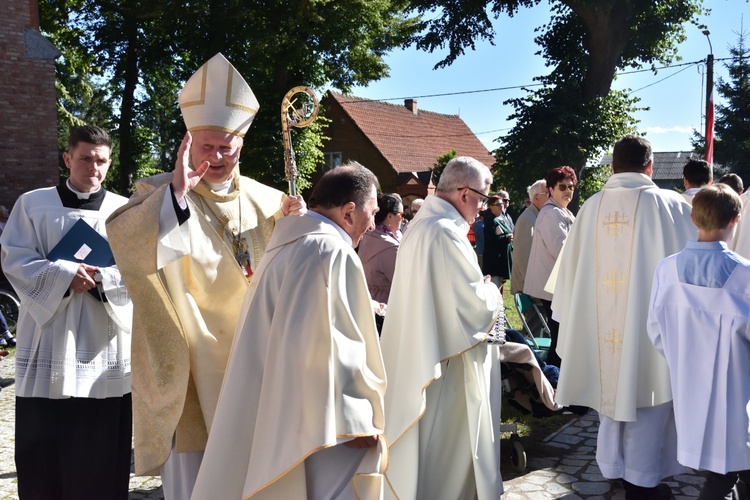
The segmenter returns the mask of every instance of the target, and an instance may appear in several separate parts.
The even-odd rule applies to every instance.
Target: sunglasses
[[[564,192],[568,190],[573,191],[575,190],[576,186],[573,184],[568,185],[559,183],[558,185],[557,183],[557,187],[559,191]]]

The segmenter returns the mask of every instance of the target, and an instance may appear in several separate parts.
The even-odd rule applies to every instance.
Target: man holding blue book
[[[127,199],[105,190],[102,185],[110,165],[111,139],[104,130],[93,126],[82,126],[71,130],[68,151],[62,155],[71,177],[61,186],[39,189],[23,194],[16,203],[0,239],[3,270],[18,294],[21,303],[17,328],[16,375],[16,456],[19,498],[69,499],[128,499],[132,418],[130,387],[130,330],[132,306],[106,240],[105,221],[114,210],[126,203]]]

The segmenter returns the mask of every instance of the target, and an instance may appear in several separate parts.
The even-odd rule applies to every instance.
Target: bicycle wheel
[[[20,303],[14,293],[0,288],[0,310],[5,318],[10,332],[11,334],[15,334],[16,326],[18,319]]]

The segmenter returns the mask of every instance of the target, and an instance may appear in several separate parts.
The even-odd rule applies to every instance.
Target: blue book
[[[107,240],[82,219],[79,219],[47,255],[49,261],[64,260],[101,267],[107,267],[115,264],[114,258]]]

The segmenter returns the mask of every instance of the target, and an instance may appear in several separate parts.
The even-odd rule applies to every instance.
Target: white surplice
[[[496,286],[485,283],[474,252],[467,238],[468,225],[450,203],[436,196],[429,195],[401,241],[381,342],[388,383],[385,400],[386,410],[386,433],[391,453],[386,485],[386,498],[415,499],[441,499],[474,498],[496,500],[503,491],[499,467],[500,438],[499,433],[501,398],[499,348],[484,342],[495,321],[502,313],[501,297]]]
[[[128,199],[107,191],[99,210],[64,208],[56,188],[44,188],[26,193],[18,199],[0,239],[4,273],[18,293],[21,304],[17,326],[16,377],[16,394],[21,397],[37,397],[55,399],[74,397],[103,398],[124,396],[131,390],[130,359],[132,306],[117,266],[100,268],[103,278],[103,288],[109,300],[110,310],[88,293],[69,292],[69,286],[79,267],[78,263],[64,260],[50,261],[45,257],[80,218],[106,238],[105,219]]]
[[[678,274],[678,255],[672,256],[659,263],[654,278],[648,324],[648,333],[656,348],[666,359],[670,370],[678,437],[678,460],[684,465],[697,469],[709,470],[720,474],[750,469],[750,450],[745,443],[749,422],[745,409],[750,400],[750,290],[750,261],[726,253],[726,258],[732,263],[739,260],[723,286],[703,286],[682,282]],[[721,245],[712,249],[704,243],[694,244],[699,251],[720,253],[726,248]]]
[[[278,221],[267,251],[252,280],[244,303],[212,428],[192,499],[280,498],[302,499],[314,496],[320,485],[306,474],[335,476],[327,465],[306,458],[324,450],[351,462],[352,449],[335,450],[343,442],[357,437],[383,434],[385,377],[370,298],[361,261],[333,224],[312,215],[302,217],[288,217]],[[385,442],[381,439],[378,446],[369,448],[351,477],[344,477],[346,493],[365,499],[381,498],[382,473],[387,465]]]
[[[687,241],[697,239],[697,230],[690,220],[691,207],[678,193],[658,188],[646,175],[635,173],[620,173],[611,176],[602,190],[586,201],[578,214],[561,254],[552,307],[560,322],[558,349],[562,362],[556,400],[559,404],[588,406],[618,421],[635,421],[636,408],[655,406],[672,400],[666,361],[657,353],[647,336],[646,323],[651,282],[656,265],[662,259],[683,249]],[[598,263],[600,247],[615,235],[629,234],[626,242],[617,242],[611,250],[615,257],[611,263],[628,270],[625,276],[619,270],[613,274]],[[627,304],[625,309],[608,318],[602,318],[598,309],[600,300]],[[620,196],[633,203],[633,193],[637,193],[636,205],[623,208],[635,212],[633,219],[624,220],[620,209],[608,211],[601,208],[616,206]],[[617,365],[603,362],[602,351],[610,355],[613,350],[618,354]],[[632,231],[623,234],[619,229],[626,224],[632,224]],[[604,297],[603,289],[616,294],[618,298]],[[614,387],[614,393],[606,387]]]

